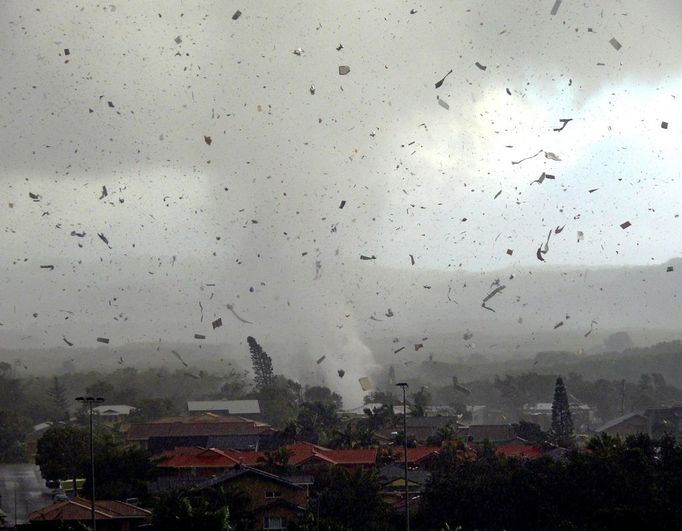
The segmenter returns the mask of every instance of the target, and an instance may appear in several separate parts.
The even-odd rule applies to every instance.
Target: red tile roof
[[[430,456],[438,455],[441,449],[438,447],[421,447],[411,448],[407,447],[407,463],[416,463]],[[396,461],[404,462],[403,453],[403,448],[395,449],[392,451]]]
[[[495,448],[495,452],[500,455],[510,458],[533,458],[541,456],[544,452],[541,449],[534,446],[521,443],[511,443],[513,444],[500,445]]]
[[[29,516],[29,522],[37,521],[90,520],[91,516],[91,508],[90,501],[82,498],[75,498],[52,504],[39,510],[32,512]],[[111,500],[97,500],[95,503],[95,514],[97,520],[134,519],[147,519],[151,517],[151,511],[127,503]]]

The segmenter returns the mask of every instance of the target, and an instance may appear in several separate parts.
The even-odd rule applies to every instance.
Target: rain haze
[[[554,0],[517,2],[179,2],[2,2],[1,19],[0,132],[1,354],[27,374],[51,372],[69,360],[91,369],[111,369],[121,365],[179,367],[174,349],[198,367],[250,366],[246,336],[255,336],[271,356],[275,371],[309,384],[322,383],[342,394],[347,407],[362,403],[359,379],[393,364],[404,373],[426,360],[448,362],[476,353],[494,360],[530,357],[541,349],[601,353],[606,337],[627,330],[637,347],[679,338],[681,261],[680,171],[682,7],[678,1],[563,1],[553,15]]]

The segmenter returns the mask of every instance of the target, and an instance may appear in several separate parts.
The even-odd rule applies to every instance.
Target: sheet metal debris
[[[565,324],[563,323],[565,322],[561,321],[560,322],[554,325],[553,329],[555,330],[559,328]]]
[[[171,351],[182,364],[186,367],[188,367],[189,366],[177,351],[173,350],[171,350]]]
[[[616,38],[614,37],[609,40],[609,43],[613,46],[616,51],[620,50],[622,46]]]
[[[204,140],[206,144],[210,146],[212,143],[212,138],[209,136],[204,135]]]
[[[490,311],[495,312],[495,310],[494,309],[487,306],[486,303],[495,296],[502,292],[506,287],[506,285],[499,285],[495,289],[490,292],[483,300],[481,306],[486,309]]]
[[[215,331],[215,329],[221,327],[223,323],[222,322],[222,318],[218,318],[212,322],[212,327]]]
[[[316,364],[320,364],[326,359],[326,355],[324,355],[322,356],[316,360]]]
[[[554,130],[552,131],[556,131],[558,132],[563,131],[563,130],[569,122],[573,120],[572,118],[570,119],[562,119],[558,120],[563,124],[560,127],[552,129]]]
[[[450,108],[449,104],[439,97],[437,97],[438,104],[443,108],[446,110],[449,110]]]
[[[596,322],[598,321],[592,320],[590,324],[590,328],[584,335],[584,337],[588,337],[593,331],[594,327],[595,324],[599,324]]]
[[[240,10],[236,10],[232,16],[232,20],[236,20],[239,19],[242,14],[242,13]]]
[[[341,369],[339,369],[338,371],[337,369],[337,373],[339,377],[339,378],[343,378],[345,374],[345,370]]]
[[[563,0],[556,0],[552,8],[550,13],[552,16],[556,15],[561,5],[562,1]]]
[[[67,339],[65,338],[67,337],[63,337],[63,341],[69,346],[72,347],[74,344]]]
[[[445,80],[453,71],[451,68],[442,78],[435,83],[435,87],[436,89],[440,88],[443,84]]]
[[[359,380],[360,385],[363,391],[370,391],[374,390],[374,385],[371,380],[367,377],[360,377]]]
[[[237,314],[234,308],[234,304],[227,304],[226,307],[235,317],[236,318],[240,321],[247,324],[253,324],[253,323],[243,318]]]
[[[476,62],[475,63],[476,67],[483,71],[487,70],[487,66],[480,64],[482,63]]]
[[[376,256],[374,255],[368,256],[364,255],[360,255],[360,259],[363,260],[375,260],[376,258]]]
[[[339,209],[343,209],[346,204],[346,200],[343,200],[340,202]]]
[[[519,164],[527,160],[534,158],[544,151],[541,148],[538,152],[531,156],[523,158],[517,161],[513,161],[511,162],[513,166],[514,165]]]
[[[668,122],[664,121],[662,121],[661,124],[661,128],[663,129],[667,129],[668,127]]]
[[[345,65],[342,65],[338,67],[339,75],[347,75],[350,71],[350,67]]]
[[[100,200],[108,196],[108,192],[106,186],[103,185],[102,188],[101,194],[99,198]]]
[[[110,341],[109,338],[99,337],[96,340],[97,342],[105,344],[109,344]]]
[[[555,161],[560,161],[562,160],[559,156],[552,152],[549,152],[545,151],[545,158],[548,159]]]
[[[206,336],[202,334],[195,333],[194,336],[195,339],[197,339],[201,340],[206,339]]]
[[[625,230],[631,226],[631,223],[628,221],[626,221],[621,224],[620,225],[621,229]]]

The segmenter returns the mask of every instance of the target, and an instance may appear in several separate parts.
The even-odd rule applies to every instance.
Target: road
[[[51,490],[45,487],[45,483],[40,474],[39,468],[35,465],[26,463],[19,464],[0,464],[0,505],[8,516],[7,523],[11,525],[15,523],[15,491],[16,493],[16,522],[19,524],[27,522],[29,513],[52,503]]]

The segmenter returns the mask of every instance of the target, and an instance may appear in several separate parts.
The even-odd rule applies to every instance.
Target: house
[[[249,510],[256,518],[256,529],[273,530],[281,530],[286,529],[290,523],[298,523],[306,514],[308,506],[308,491],[306,486],[295,483],[285,477],[272,474],[252,467],[240,466],[232,470],[199,485],[196,490],[200,491],[209,488],[219,486],[235,491],[240,491],[248,495],[250,501]]]
[[[477,443],[481,443],[487,440],[492,443],[496,444],[513,441],[517,438],[511,424],[487,424],[477,425],[473,425],[458,428],[458,435],[462,438],[470,442]]]
[[[260,418],[261,412],[260,406],[258,400],[213,400],[211,401],[188,401],[187,406],[188,412],[193,415],[208,413],[227,415],[247,415],[255,419]]]
[[[390,464],[377,470],[380,483],[380,494],[384,501],[392,505],[404,499],[405,485],[405,471],[403,466],[399,464]],[[430,473],[426,471],[418,469],[408,469],[407,474],[407,482],[410,495],[417,495],[422,493],[430,477]]]
[[[569,394],[569,407],[572,417],[575,430],[580,433],[586,433],[591,431],[595,425],[596,421],[596,413],[592,407],[582,402],[572,395]],[[544,431],[549,431],[551,427],[552,411],[552,402],[540,402],[533,404],[524,404],[521,415],[524,420],[538,424]]]
[[[29,521],[32,529],[47,530],[54,530],[61,529],[64,523],[79,524],[87,527],[91,521],[91,505],[89,500],[81,498],[75,498],[55,503],[29,514]],[[151,519],[151,511],[124,502],[109,500],[96,500],[95,505],[95,515],[98,531],[134,531]]]
[[[495,454],[509,458],[524,459],[531,459],[539,457],[544,454],[544,451],[539,447],[521,442],[512,442],[500,445],[495,447]]]
[[[596,431],[606,433],[613,436],[619,436],[624,437],[641,433],[649,434],[649,420],[645,415],[643,411],[639,411],[626,414],[613,419],[600,426]]]
[[[101,405],[93,408],[93,413],[97,415],[99,421],[109,424],[113,424],[125,421],[132,411],[136,409],[135,407],[126,405]]]
[[[441,447],[415,447],[413,448],[407,447],[407,462],[409,468],[424,468],[429,469],[434,465],[441,452]],[[404,449],[400,447],[391,447],[391,453],[395,462],[401,465],[405,462],[404,453]]]
[[[412,417],[408,416],[406,420],[408,435],[420,444],[425,444],[429,438],[437,435],[439,431],[451,427],[455,433],[460,425],[457,416]],[[402,432],[402,417],[395,427],[382,428],[376,432],[377,438],[386,442],[390,442],[394,440],[395,436],[398,432]]]
[[[149,450],[154,456],[177,447],[189,447],[194,446],[238,449],[242,450],[279,447],[279,431],[264,423],[238,416],[220,416],[212,414],[168,418],[149,422],[131,424],[126,434],[127,442]]]

